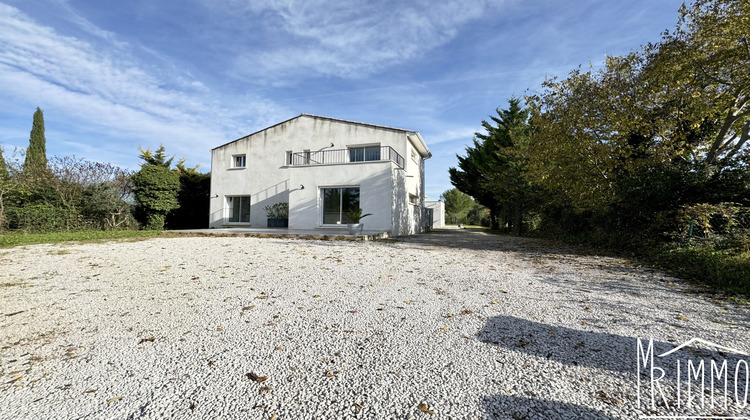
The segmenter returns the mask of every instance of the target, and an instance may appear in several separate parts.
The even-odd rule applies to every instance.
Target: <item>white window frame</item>
[[[380,143],[366,143],[368,144],[363,144],[347,145],[347,162],[353,163],[358,162],[376,162],[382,160],[382,147]],[[362,160],[351,160],[353,149],[362,149]],[[378,159],[367,159],[368,155],[367,149],[371,149],[372,148],[377,148],[377,155]]]
[[[234,154],[236,155],[232,155],[232,168],[235,169],[243,169],[247,167],[247,161],[246,154]],[[241,160],[242,165],[238,165],[239,160]]]
[[[320,213],[318,218],[320,226],[325,227],[342,227],[347,225],[339,220],[339,223],[333,224],[328,224],[324,223],[325,215],[325,203],[324,190],[329,189],[351,189],[355,188],[359,190],[360,204],[361,209],[361,204],[362,190],[360,185],[334,185],[332,186],[323,186],[319,187],[319,195],[318,193],[319,201],[319,211]],[[339,219],[343,219],[343,202],[340,197],[339,208]]]
[[[228,224],[249,224],[250,222],[252,204],[251,195],[231,195],[225,196],[226,202],[226,220]],[[233,214],[234,207],[233,204],[233,200],[238,199],[242,199],[246,198],[248,202],[247,215],[247,221],[240,220],[236,221],[231,221]],[[240,212],[242,212],[242,202],[240,202]],[[237,217],[241,220],[241,215]]]

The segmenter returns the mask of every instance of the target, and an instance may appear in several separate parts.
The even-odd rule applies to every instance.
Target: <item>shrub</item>
[[[697,248],[678,248],[664,251],[657,256],[656,263],[669,272],[679,277],[690,279],[711,286],[725,289],[750,295],[750,254],[733,255],[724,251],[719,251],[706,247]]]
[[[264,208],[266,211],[268,218],[281,219],[288,219],[289,207],[288,203],[281,202],[271,205],[265,206]]]

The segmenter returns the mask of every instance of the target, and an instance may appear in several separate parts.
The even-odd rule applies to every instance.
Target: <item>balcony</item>
[[[404,168],[404,158],[390,146],[368,146],[364,147],[354,147],[346,149],[295,152],[290,155],[288,163],[293,166],[303,166],[337,164],[365,162],[380,161],[392,161],[401,168]]]

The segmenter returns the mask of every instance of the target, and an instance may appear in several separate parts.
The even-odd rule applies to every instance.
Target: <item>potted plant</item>
[[[271,205],[265,206],[264,208],[267,214],[267,227],[288,227],[288,215],[289,207],[288,203],[281,202]]]
[[[347,224],[348,230],[351,235],[356,235],[361,234],[364,225],[360,223],[361,219],[372,214],[363,214],[363,210],[360,208],[355,210],[353,209],[345,212],[345,216],[347,216],[352,222]]]

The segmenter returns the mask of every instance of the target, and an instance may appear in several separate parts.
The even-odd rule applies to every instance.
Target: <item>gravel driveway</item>
[[[447,230],[393,241],[349,242],[228,237],[184,237],[98,244],[39,245],[0,250],[0,419],[53,418],[241,418],[245,419],[380,418],[490,418],[531,419],[630,418],[669,411],[640,411],[636,399],[636,338],[653,338],[657,349],[669,349],[695,337],[750,353],[750,307],[711,297],[682,282],[621,259],[580,254],[541,241],[454,230]],[[731,405],[723,414],[748,415],[748,409]],[[711,357],[730,357],[708,348],[690,353],[710,352]]]

